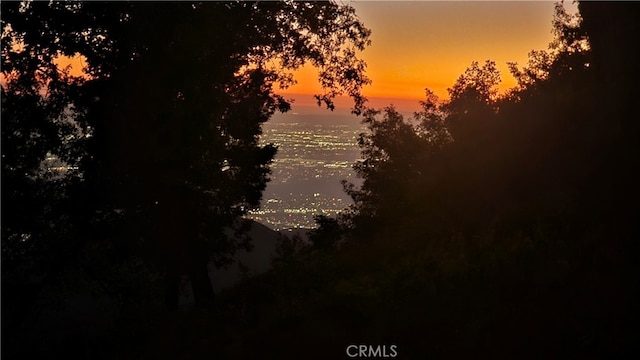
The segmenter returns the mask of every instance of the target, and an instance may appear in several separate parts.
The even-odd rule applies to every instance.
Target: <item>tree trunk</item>
[[[180,275],[176,269],[169,269],[165,275],[165,304],[167,309],[171,311],[178,309],[179,305],[179,293],[180,279]]]
[[[189,270],[188,274],[191,281],[194,296],[195,306],[201,308],[209,306],[213,300],[214,296],[214,292],[208,272],[208,264],[206,260],[198,260],[189,264]]]

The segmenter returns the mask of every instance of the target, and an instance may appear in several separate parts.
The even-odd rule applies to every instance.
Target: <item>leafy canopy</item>
[[[276,111],[288,111],[292,103],[277,92],[295,82],[291,72],[308,62],[316,68],[323,92],[315,98],[332,110],[334,97],[345,94],[354,98],[353,112],[361,113],[366,102],[359,89],[370,81],[365,75],[365,63],[355,55],[369,44],[369,30],[359,21],[352,7],[329,2],[86,2],[2,2],[3,200],[8,207],[19,209],[13,216],[3,212],[3,238],[11,240],[2,249],[49,248],[51,235],[73,240],[52,248],[68,248],[73,256],[81,257],[82,244],[104,242],[116,257],[139,248],[164,268],[205,261],[211,254],[219,265],[227,262],[237,247],[249,247],[248,239],[240,236],[248,224],[241,220],[248,210],[258,205],[269,176],[269,165],[277,149],[271,145],[261,146],[258,142],[262,124]],[[59,65],[62,59],[72,57],[83,60],[82,76]],[[48,158],[62,163],[64,176],[51,177],[52,167],[41,163]]]

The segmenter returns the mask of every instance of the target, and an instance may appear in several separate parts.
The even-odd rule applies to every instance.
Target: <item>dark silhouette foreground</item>
[[[509,65],[519,85],[505,96],[495,92],[500,76],[493,61],[473,62],[450,89],[450,100],[440,101],[428,90],[420,112],[409,122],[392,108],[363,111],[367,132],[360,137],[363,160],[354,166],[364,181],[361,187],[344,184],[356,204],[336,218],[320,217],[308,240],[282,237],[271,270],[213,298],[203,268],[210,254],[220,262],[243,242],[205,241],[207,233],[236,221],[246,205],[257,204],[274,149],[257,147],[258,127],[282,104],[271,92],[269,74],[259,67],[239,78],[231,76],[246,63],[230,61],[233,44],[252,49],[254,36],[261,40],[259,51],[269,51],[273,45],[292,62],[309,54],[316,65],[332,68],[357,86],[366,82],[357,61],[355,73],[330,67],[342,63],[304,46],[304,33],[272,31],[280,10],[318,31],[316,41],[337,29],[347,29],[343,35],[365,41],[368,32],[335,7],[271,3],[263,7],[245,3],[215,3],[207,15],[221,20],[210,36],[224,36],[215,53],[189,44],[204,22],[180,22],[178,28],[161,28],[190,7],[167,7],[146,34],[151,44],[174,38],[171,48],[148,46],[158,53],[106,83],[124,91],[100,93],[117,98],[101,105],[106,118],[147,119],[140,122],[115,121],[117,126],[97,137],[114,157],[101,157],[88,144],[86,152],[107,163],[85,165],[87,178],[75,189],[73,179],[24,181],[19,172],[38,167],[41,156],[61,143],[31,142],[14,135],[31,125],[41,130],[42,140],[54,138],[39,121],[46,109],[38,105],[34,84],[22,78],[11,86],[32,91],[21,95],[3,90],[3,178],[3,205],[20,211],[3,217],[3,355],[16,358],[62,355],[83,358],[150,358],[311,359],[344,358],[349,344],[396,345],[399,359],[446,358],[629,358],[638,353],[638,194],[638,123],[635,116],[639,81],[636,65],[639,3],[580,2],[581,20],[569,15],[558,5],[554,22],[555,41],[547,51],[532,51],[528,65]],[[197,96],[188,106],[168,104],[189,99],[196,87],[154,99],[157,90],[143,91],[148,83],[166,90],[164,83],[200,81],[202,67],[211,56],[217,59],[209,75],[229,86],[218,93],[222,105]],[[189,273],[199,307],[168,312],[157,301],[167,289],[168,303],[175,308],[177,274]],[[212,209],[196,185],[214,160],[220,178],[206,188],[220,203]],[[209,122],[185,121],[198,106],[212,105],[218,118],[232,116],[209,131]],[[20,11],[3,3],[3,19],[46,45],[43,32],[20,28]],[[257,31],[229,32],[225,26],[250,23],[252,15],[263,19]],[[81,305],[77,310],[50,310],[60,296]],[[51,96],[67,96],[73,88],[62,80]],[[150,104],[165,104],[163,112],[126,102],[131,98]],[[96,58],[117,56],[92,43]],[[117,63],[106,61],[92,70],[96,76]],[[17,56],[11,66],[28,66],[27,55]],[[319,14],[343,23],[316,24]],[[128,77],[140,70],[144,76],[138,85]],[[72,279],[64,290],[51,279]],[[79,290],[97,286],[94,299]],[[200,134],[209,134],[211,142],[193,141]],[[43,243],[20,241],[26,233]],[[61,183],[69,194],[50,191]],[[47,6],[34,4],[47,20]],[[117,12],[102,20],[120,22]],[[167,54],[174,69],[162,68]],[[125,56],[143,48],[134,43]],[[73,335],[62,339],[51,335],[57,332]],[[112,212],[95,212],[97,203]],[[165,146],[146,146],[158,138]],[[174,76],[156,78],[158,70]],[[164,167],[147,161],[159,157]],[[201,65],[191,72],[192,60]],[[148,23],[131,23],[145,29]]]

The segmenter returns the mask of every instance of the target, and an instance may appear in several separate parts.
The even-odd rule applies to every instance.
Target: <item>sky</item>
[[[545,49],[552,40],[552,21],[555,3],[551,1],[363,1],[341,1],[353,6],[366,27],[372,30],[372,45],[359,55],[368,63],[367,74],[373,81],[372,85],[365,87],[363,92],[371,101],[374,106],[380,105],[385,106],[392,102],[398,106],[417,106],[417,101],[424,97],[424,89],[429,88],[441,98],[447,99],[447,90],[474,60],[484,63],[488,59],[495,61],[502,74],[502,91],[515,85],[515,81],[508,72],[506,63],[514,61],[521,65],[526,64],[529,51]],[[305,106],[312,102],[311,94],[321,92],[314,69],[307,67],[296,73],[298,84],[282,92],[296,99],[296,104]],[[570,11],[576,7],[570,3],[565,5]]]
[[[552,40],[552,21],[555,2],[547,0],[529,1],[411,1],[339,0],[337,2],[353,6],[365,26],[372,30],[371,45],[359,55],[367,62],[367,76],[374,82],[363,89],[363,94],[370,99],[369,106],[380,107],[394,104],[399,110],[410,111],[419,110],[418,101],[424,98],[425,88],[429,88],[442,99],[448,98],[447,90],[473,61],[494,60],[502,75],[501,92],[515,85],[515,81],[508,71],[506,62],[516,62],[521,65],[526,64],[529,51],[545,49]],[[294,74],[298,84],[279,92],[291,99],[295,99],[294,110],[319,112],[312,95],[323,92],[317,80],[317,71],[310,66],[306,66]],[[339,111],[348,111],[353,103],[347,99],[337,99],[336,104]],[[565,7],[574,12],[577,6],[566,0]],[[314,110],[302,109],[313,105]]]

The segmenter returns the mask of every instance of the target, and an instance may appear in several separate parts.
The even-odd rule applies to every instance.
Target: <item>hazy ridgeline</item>
[[[510,66],[519,86],[505,96],[496,94],[500,76],[493,62],[473,62],[449,90],[450,100],[439,100],[427,91],[421,110],[410,119],[390,107],[378,111],[361,107],[360,87],[367,82],[362,64],[345,47],[364,48],[368,34],[347,8],[318,2],[305,7],[296,3],[219,3],[156,5],[152,13],[143,3],[77,6],[36,3],[26,8],[3,2],[3,71],[10,81],[2,87],[3,185],[2,303],[3,357],[19,359],[58,356],[89,359],[132,358],[301,358],[310,359],[347,358],[350,345],[389,350],[399,359],[458,358],[632,358],[638,354],[638,203],[638,72],[637,68],[639,3],[580,2],[581,19],[568,15],[558,5],[553,25],[556,41],[545,51],[531,52],[529,64]],[[227,264],[237,250],[250,249],[250,223],[241,220],[262,200],[275,199],[289,181],[314,181],[340,175],[353,205],[336,216],[319,216],[308,238],[278,235],[261,226],[254,244],[264,237],[278,238],[271,269],[259,275],[240,265],[243,282],[214,296],[207,267]],[[328,106],[341,89],[354,97],[364,123],[341,124],[342,118],[324,118],[320,132],[305,128],[289,137],[297,147],[276,149],[259,142],[260,131],[299,126],[301,121],[266,122],[277,111],[289,107],[270,87],[288,77],[276,69],[259,67],[278,57],[292,70],[304,59],[329,71],[321,75],[329,87],[322,101]],[[52,57],[57,51],[86,53],[93,79],[72,79],[51,67]],[[41,175],[41,161],[51,152],[78,168],[67,177]],[[319,172],[287,174],[282,165],[310,162],[318,165],[321,157],[331,165]],[[71,103],[80,110],[75,124],[90,137],[72,137],[77,130],[59,119]],[[365,131],[356,139],[360,153],[332,131],[345,131],[345,139],[362,126]],[[193,293],[195,303],[177,309],[179,294]],[[326,137],[328,149],[307,147],[314,136]],[[360,158],[351,169],[342,165],[346,154]],[[185,71],[184,77],[161,77],[174,67]],[[273,176],[274,190],[264,190],[269,176]],[[23,38],[25,51],[9,44]],[[105,26],[88,26],[87,17]],[[257,28],[236,27],[257,21]]]

